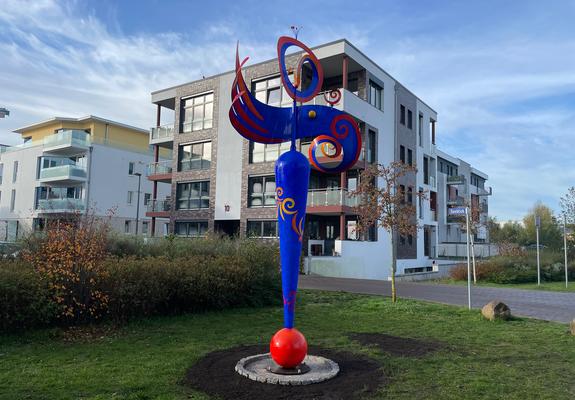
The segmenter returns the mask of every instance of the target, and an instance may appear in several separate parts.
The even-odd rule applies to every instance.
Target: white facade
[[[42,220],[67,213],[93,211],[96,216],[109,217],[112,227],[120,233],[136,233],[136,216],[139,221],[138,234],[151,235],[150,219],[146,217],[147,199],[151,200],[152,183],[146,179],[145,168],[153,159],[152,154],[119,148],[109,145],[90,143],[88,134],[85,146],[70,146],[64,145],[56,150],[44,143],[7,147],[0,154],[0,163],[2,171],[2,179],[0,185],[0,241],[11,241],[40,227]],[[133,173],[141,173],[140,204],[139,214],[137,217],[137,203],[138,177]],[[47,166],[48,160],[52,160],[59,165]],[[53,135],[66,135],[70,130]],[[158,226],[156,231],[162,233],[163,227]],[[170,191],[164,188],[163,192],[164,196]]]

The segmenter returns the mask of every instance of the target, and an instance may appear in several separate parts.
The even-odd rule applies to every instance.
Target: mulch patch
[[[424,341],[417,339],[400,337],[378,333],[353,333],[348,336],[353,340],[356,341],[363,345],[370,346],[375,346],[382,351],[395,356],[418,358],[439,350],[445,346],[441,343],[432,341]]]
[[[376,362],[366,357],[347,352],[334,351],[326,348],[310,346],[308,353],[314,355],[326,357],[338,363],[340,368],[339,375],[330,380],[320,383],[302,386],[293,386],[275,385],[257,382],[241,376],[234,369],[237,362],[242,358],[252,355],[269,352],[269,347],[260,345],[236,347],[207,354],[189,369],[182,383],[186,386],[224,400],[245,400],[353,400],[375,392],[379,387],[388,381]]]

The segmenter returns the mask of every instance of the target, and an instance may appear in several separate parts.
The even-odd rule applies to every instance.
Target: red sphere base
[[[272,359],[280,366],[284,368],[294,368],[300,364],[304,359],[307,353],[307,343],[303,334],[294,328],[283,328],[276,333],[272,338],[270,344],[270,351]]]

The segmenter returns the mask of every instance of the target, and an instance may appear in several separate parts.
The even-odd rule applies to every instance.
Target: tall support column
[[[342,70],[342,83],[343,89],[347,89],[348,87],[348,59],[347,55],[344,55],[343,57]]]
[[[158,182],[154,180],[153,183],[153,190],[152,199],[154,205],[157,199],[157,190]],[[161,115],[161,106],[159,103],[157,106],[157,110],[156,127],[160,127]],[[156,164],[159,160],[159,145],[156,144],[154,147],[154,161]],[[155,236],[156,224],[156,217],[152,217],[151,222],[151,236]]]
[[[346,191],[347,187],[346,171],[340,173],[340,187],[342,192],[342,196],[341,197],[343,201],[344,198],[345,199],[347,195]],[[340,230],[339,234],[340,240],[345,240],[345,213],[342,212],[340,215]],[[342,201],[342,206],[344,205]]]

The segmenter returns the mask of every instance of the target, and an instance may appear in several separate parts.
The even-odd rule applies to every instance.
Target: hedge
[[[213,243],[204,244],[211,251],[197,251],[184,257],[171,255],[136,257],[109,257],[102,261],[105,273],[99,285],[108,297],[108,305],[103,319],[121,321],[142,316],[165,315],[212,310],[244,306],[263,306],[281,303],[278,251],[277,246],[247,241],[226,241],[222,246],[226,251],[214,251],[217,246]],[[0,331],[9,331],[58,324],[57,311],[61,305],[55,303],[49,288],[30,264],[20,261],[1,260],[0,265]]]

